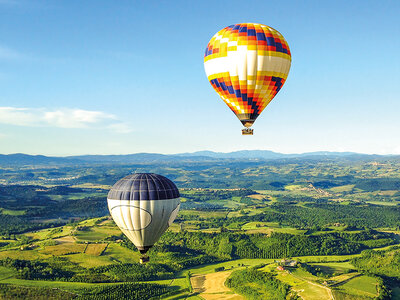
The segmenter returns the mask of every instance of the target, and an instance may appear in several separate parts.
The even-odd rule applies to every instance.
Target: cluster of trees
[[[10,284],[6,284],[0,283],[0,299],[45,299],[62,300],[66,300],[75,299],[77,295],[73,293],[53,288],[37,287],[31,287],[21,286]]]
[[[25,216],[25,219],[40,218],[70,218],[75,217],[90,218],[106,216],[108,212],[106,197],[105,195],[103,196],[92,196],[74,200],[67,200],[55,202],[44,207],[30,210]]]
[[[383,250],[379,251],[369,250],[362,251],[361,256],[357,257],[352,260],[352,264],[360,271],[364,273],[390,277],[394,277],[400,280],[400,246],[395,246],[388,250]]]
[[[76,298],[76,300],[109,300],[126,299],[139,300],[148,299],[159,296],[168,292],[168,286],[164,285],[157,284],[141,283],[122,283],[124,284],[119,284],[103,286],[97,286],[97,287],[88,289],[88,288],[83,289],[79,297]]]
[[[324,234],[312,235],[308,236],[304,235],[296,235],[281,233],[274,233],[269,237],[263,234],[245,234],[229,232],[216,233],[188,232],[173,233],[167,232],[161,239],[161,243],[157,250],[158,252],[177,253],[181,253],[183,257],[188,257],[192,259],[202,254],[221,260],[228,260],[238,258],[280,258],[294,256],[319,255],[337,255],[358,253],[364,249],[368,249],[365,241],[375,240],[378,241],[387,240],[386,245],[393,243],[390,233],[380,233],[370,230],[355,233],[345,232],[329,232]],[[175,261],[179,262],[179,255],[176,255]]]
[[[365,204],[361,205],[345,205],[325,203],[308,203],[303,206],[291,205],[287,203],[278,203],[271,204],[271,210],[266,210],[260,214],[249,216],[245,216],[234,218],[215,220],[221,225],[227,226],[231,223],[244,221],[249,222],[259,221],[270,222],[277,222],[281,224],[301,229],[310,229],[321,228],[330,224],[337,223],[345,224],[351,227],[358,228],[398,227],[400,223],[400,206],[381,206]]]
[[[92,269],[92,272],[99,273],[97,274],[105,273],[114,281],[143,281],[161,279],[165,279],[173,277],[174,273],[174,269],[167,265],[163,264],[158,264],[150,263],[143,265],[136,263],[130,264],[116,264],[98,267]]]
[[[13,269],[17,271],[17,278],[31,280],[63,280],[65,281],[73,277],[74,273],[70,271],[53,266],[48,263],[37,260],[24,260],[16,259],[6,258],[0,261],[0,265],[6,267]]]
[[[236,190],[211,190],[197,191],[194,193],[187,192],[183,192],[182,191],[181,196],[189,200],[190,201],[203,202],[211,200],[227,200],[232,198],[233,197],[244,197],[249,195],[256,194],[256,192],[250,189],[238,189]]]
[[[44,187],[33,185],[0,185],[0,199],[1,207],[13,209],[14,208],[22,208],[27,205],[44,206],[50,203],[51,199],[43,193]]]
[[[17,271],[16,277],[20,279],[33,280],[46,280],[53,281],[51,280],[74,282],[88,282],[92,283],[109,282],[119,281],[111,278],[105,274],[97,272],[94,270],[84,268],[70,262],[64,258],[55,257],[47,260],[27,260],[7,258],[0,260],[0,265]]]
[[[45,207],[54,203],[49,197],[40,192],[40,186],[30,185],[4,185],[0,185],[0,207],[2,208],[14,210],[25,210],[28,206],[39,207]],[[2,214],[0,218],[0,234],[3,235],[24,232],[24,231],[41,229],[50,226],[37,223],[36,224],[32,223],[27,215],[18,216],[12,215]]]
[[[357,179],[355,183],[355,188],[357,188],[361,189],[365,191],[373,192],[374,191],[395,190],[400,190],[400,179],[398,178],[370,178],[368,179]]]
[[[9,236],[18,233],[35,230],[43,229],[49,227],[49,224],[41,223],[35,223],[31,222],[25,218],[17,216],[9,215],[0,215],[0,235],[5,236]],[[64,222],[60,222],[56,225],[61,225],[65,224]],[[54,222],[52,225],[55,226]]]
[[[56,288],[34,287],[28,287],[9,284],[0,284],[0,299],[41,299],[68,300],[72,299],[79,300],[103,300],[124,299],[141,300],[159,296],[170,292],[167,285],[141,283],[127,283],[102,286],[97,286],[93,288],[84,288],[76,292],[70,292]]]
[[[88,269],[74,264],[63,258],[56,257],[44,260],[27,260],[6,258],[0,261],[0,265],[12,269],[16,271],[16,277],[20,279],[33,280],[52,280],[72,282],[107,283],[132,281],[136,282],[140,281],[157,280],[173,278],[177,271],[194,266],[221,261],[221,259],[213,256],[192,251],[188,256],[175,250],[175,252],[165,252],[165,256],[157,261],[158,252],[155,258],[156,262],[143,265],[137,263],[125,264],[115,264],[91,268]],[[160,261],[169,261],[168,266]]]
[[[361,256],[352,259],[351,263],[354,265],[359,272],[375,277],[378,281],[377,290],[379,295],[379,299],[390,299],[390,290],[400,287],[400,246],[394,246],[386,250],[381,250],[377,251],[373,250],[366,250],[362,251]]]
[[[64,261],[63,258],[55,258],[48,260],[25,260],[6,258],[0,261],[0,265],[17,271],[17,278],[29,280],[52,280],[74,282],[104,283],[111,282],[139,281],[156,280],[172,278],[175,271],[182,269],[184,266],[175,265],[175,269],[164,264],[156,264],[150,263],[145,266],[137,263],[129,264],[115,264],[106,266],[96,267],[88,269]]]
[[[205,202],[182,202],[181,205],[181,209],[190,210],[210,211],[212,211],[224,209],[224,206],[222,205],[216,204],[212,204]]]
[[[0,186],[0,208],[15,210],[27,210],[23,215],[14,215],[2,214],[0,220],[0,235],[8,235],[46,228],[53,226],[60,226],[66,224],[66,221],[61,220],[53,222],[33,222],[33,220],[44,219],[55,219],[60,218],[65,219],[79,217],[85,218],[88,217],[100,217],[108,214],[106,195],[102,196],[92,196],[79,199],[70,200],[67,198],[63,200],[53,201],[48,195],[67,195],[71,193],[80,193],[84,190],[65,186],[58,186],[50,188],[34,185],[16,185]]]
[[[226,285],[237,293],[244,295],[248,299],[268,299],[281,300],[290,299],[286,297],[289,296],[289,286],[286,284],[278,280],[270,273],[259,271],[253,268],[242,270],[234,271],[231,275],[226,281]]]
[[[204,221],[201,217],[194,215],[180,217],[176,220],[202,220],[201,228],[229,227],[230,224],[252,222],[277,222],[282,225],[303,229],[312,230],[308,233],[318,230],[323,230],[326,226],[337,223],[346,225],[350,228],[359,229],[369,228],[390,227],[400,228],[400,206],[381,206],[369,204],[355,204],[345,205],[329,203],[325,200],[321,199],[312,203],[307,203],[302,206],[294,205],[298,203],[299,199],[287,196],[281,201],[272,204],[269,209],[264,209],[259,214],[253,215],[246,215],[238,217],[228,218],[211,218]],[[250,199],[244,196],[244,199]]]
[[[307,229],[311,234],[313,231],[326,230],[326,226],[337,223],[347,225],[348,228],[358,229],[384,227],[390,227],[399,228],[400,220],[400,206],[353,205],[347,205],[320,203],[309,203],[304,206],[300,206],[280,203],[274,203],[269,210],[265,210],[259,214],[253,215],[247,215],[231,218],[212,218],[201,224],[202,228],[219,227],[230,227],[231,224],[253,222],[277,222],[282,225],[293,227],[300,229]],[[195,219],[202,220],[198,216],[186,216],[182,219]]]
[[[297,204],[300,202],[308,202],[321,203],[325,203],[329,200],[325,198],[312,198],[309,196],[292,194],[286,195],[283,194],[276,197],[277,202],[281,202],[285,203],[282,205],[286,205]]]

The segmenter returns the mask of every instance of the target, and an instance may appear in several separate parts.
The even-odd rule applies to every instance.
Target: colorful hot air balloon
[[[180,194],[175,184],[167,178],[160,175],[149,173],[137,173],[125,177],[114,184],[107,196],[108,207],[112,217],[117,225],[121,230],[132,242],[143,255],[156,243],[161,236],[172,223],[176,217],[180,206]],[[141,256],[141,262],[149,261],[147,256]]]
[[[209,81],[217,93],[235,114],[246,128],[242,130],[242,134],[252,134],[254,130],[250,128],[260,114],[282,87],[288,75],[291,63],[291,56],[288,44],[284,38],[277,30],[265,25],[253,23],[241,23],[226,27],[214,35],[208,44],[205,52],[204,61],[205,71]]]

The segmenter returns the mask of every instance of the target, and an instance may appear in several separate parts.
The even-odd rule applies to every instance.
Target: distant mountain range
[[[285,154],[271,151],[267,150],[243,150],[239,151],[231,152],[227,153],[208,151],[200,151],[189,153],[176,154],[174,155],[184,157],[203,156],[215,158],[226,158],[249,159],[253,158],[256,159],[272,159],[289,158],[298,157],[321,156],[337,156],[360,155],[366,155],[352,152],[329,152],[327,151],[311,152],[299,154]]]
[[[226,160],[254,160],[299,159],[309,159],[316,160],[335,159],[358,160],[369,160],[391,158],[400,158],[400,156],[386,155],[372,155],[349,152],[332,152],[326,151],[310,152],[298,154],[287,154],[279,153],[267,150],[244,150],[227,153],[208,151],[199,151],[191,153],[172,154],[168,155],[153,153],[140,153],[124,155],[87,155],[60,157],[54,157],[39,155],[16,154],[0,155],[0,165],[21,165],[44,164],[67,164],[90,163],[144,163],[167,162],[203,161]]]

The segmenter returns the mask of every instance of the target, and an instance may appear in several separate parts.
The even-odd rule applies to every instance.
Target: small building
[[[284,271],[285,270],[283,266],[277,266],[277,270],[282,271]]]
[[[281,265],[291,267],[295,267],[297,265],[297,261],[295,260],[286,259],[282,259],[280,262]]]

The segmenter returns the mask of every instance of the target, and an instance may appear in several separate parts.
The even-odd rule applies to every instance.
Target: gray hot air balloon
[[[163,176],[151,173],[136,173],[125,177],[114,184],[108,194],[107,200],[110,213],[115,222],[122,232],[127,236],[143,255],[156,243],[161,236],[172,223],[176,217],[180,206],[180,194],[175,184],[170,180]],[[141,262],[149,261],[147,256],[142,256]]]

